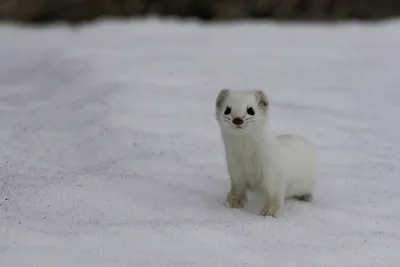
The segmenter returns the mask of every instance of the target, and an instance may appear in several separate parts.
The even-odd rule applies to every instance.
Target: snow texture
[[[375,24],[345,24],[323,25],[260,23],[243,23],[203,25],[194,22],[148,19],[127,21],[101,21],[79,28],[69,28],[63,25],[39,28],[3,24],[0,29],[0,262],[2,267],[48,266],[57,267],[172,266],[213,266],[352,267],[400,267],[400,146],[399,141],[400,103],[400,21]],[[281,217],[274,219],[257,215],[257,199],[245,210],[230,210],[224,202],[229,185],[218,126],[213,117],[215,96],[224,87],[236,89],[264,89],[271,101],[271,124],[275,133],[297,133],[309,138],[318,148],[319,179],[313,204],[288,200]]]

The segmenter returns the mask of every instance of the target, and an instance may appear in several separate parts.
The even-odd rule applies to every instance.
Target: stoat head
[[[261,90],[241,91],[226,89],[222,89],[216,98],[215,105],[215,115],[218,123],[222,131],[230,131],[245,132],[255,130],[266,125],[268,117],[268,99],[265,93]]]

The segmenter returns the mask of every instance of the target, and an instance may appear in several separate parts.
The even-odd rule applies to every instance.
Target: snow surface
[[[377,24],[297,25],[269,23],[246,23],[206,25],[149,19],[140,21],[102,21],[80,28],[71,28],[61,25],[43,28],[1,25],[0,33],[0,267],[38,266],[43,267],[178,266],[326,266],[333,267],[400,266],[400,158],[399,154],[400,96],[400,21]],[[219,132],[213,116],[214,99],[219,90],[225,87],[240,89],[263,88],[269,96],[271,103],[271,122],[275,132],[303,134],[318,147],[320,175],[314,202],[309,204],[288,200],[281,217],[276,219],[257,216],[257,201],[244,211],[226,208],[224,201],[229,185]]]

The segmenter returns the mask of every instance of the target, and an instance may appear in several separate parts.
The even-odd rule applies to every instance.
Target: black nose
[[[243,119],[239,118],[234,118],[232,121],[234,124],[239,126],[243,124],[244,120],[243,122]]]

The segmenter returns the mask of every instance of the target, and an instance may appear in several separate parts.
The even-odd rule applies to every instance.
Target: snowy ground
[[[400,22],[373,25],[297,26],[269,24],[247,24],[207,26],[191,23],[149,20],[140,22],[104,22],[76,29],[60,26],[42,29],[32,29],[2,25],[0,29],[0,260],[2,267],[47,266],[57,267],[170,266],[214,266],[351,267],[400,266],[400,145],[398,141],[400,120]],[[314,202],[310,205],[288,200],[281,218],[276,219],[260,217],[252,207],[244,211],[228,209],[223,203],[229,186],[218,128],[213,116],[215,94],[223,87],[264,89],[270,97],[272,125],[276,133],[299,133],[312,140],[318,146],[320,174]]]

